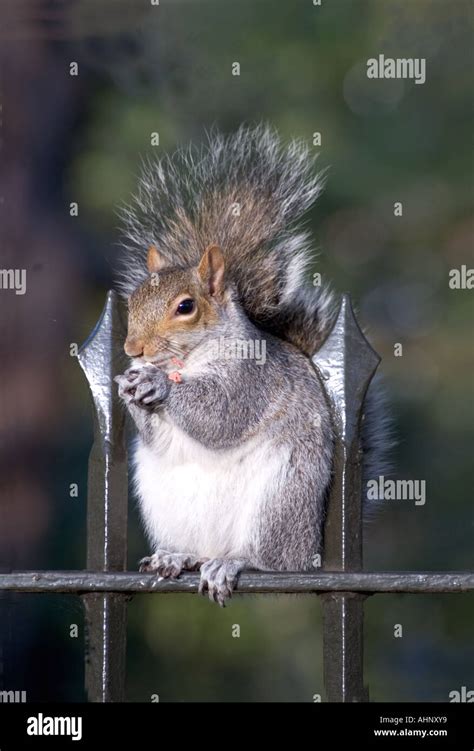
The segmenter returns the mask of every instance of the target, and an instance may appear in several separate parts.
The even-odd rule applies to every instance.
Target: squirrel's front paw
[[[119,396],[128,404],[134,404],[139,407],[146,410],[153,410],[156,406],[164,401],[168,395],[171,385],[166,373],[150,363],[139,368],[130,368],[122,375],[115,378],[119,388]]]
[[[225,607],[226,601],[230,599],[237,582],[239,573],[246,567],[247,561],[239,559],[212,559],[201,565],[201,578],[198,592],[204,595],[207,591],[210,599],[217,603],[222,607]]]
[[[139,370],[137,369],[129,368],[124,374],[115,376],[114,380],[118,385],[118,393],[120,398],[124,400],[128,404],[134,399],[136,388],[136,384],[135,382],[138,376]]]

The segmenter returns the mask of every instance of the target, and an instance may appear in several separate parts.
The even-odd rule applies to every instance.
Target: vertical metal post
[[[363,403],[367,389],[380,360],[361,331],[355,318],[349,295],[344,295],[334,327],[323,346],[313,358],[324,384],[332,406],[335,441],[334,476],[328,506],[325,528],[323,566],[326,571],[358,571],[362,569],[362,505],[360,427]],[[363,596],[349,593],[327,593],[323,597],[324,680],[328,702],[357,702],[368,701],[368,692],[363,683]]]
[[[88,380],[94,405],[94,442],[89,460],[87,526],[87,568],[91,570],[110,571],[126,570],[127,554],[127,503],[128,493],[124,411],[119,403],[113,377],[123,369],[122,343],[124,339],[124,326],[116,293],[109,291],[102,314],[94,330],[79,352],[79,362]],[[116,702],[124,700],[126,640],[126,620],[127,596],[118,594],[88,594],[83,596],[86,614],[87,632],[87,647],[85,665],[85,682],[88,699],[94,702]]]

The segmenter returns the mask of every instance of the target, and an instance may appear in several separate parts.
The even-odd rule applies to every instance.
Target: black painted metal
[[[359,437],[363,405],[366,391],[380,360],[359,328],[352,309],[349,295],[344,295],[335,324],[325,343],[312,360],[320,374],[332,407],[335,436],[334,459],[334,473],[325,527],[323,566],[325,571],[360,571],[362,567],[361,461],[362,455]],[[363,595],[327,594],[323,599],[324,679],[328,701],[353,702],[368,701],[368,693],[363,684]]]
[[[355,573],[271,572],[244,572],[239,579],[237,593],[330,593],[334,592],[371,594],[382,593],[430,594],[437,593],[459,593],[474,592],[474,572],[359,572]],[[130,595],[144,593],[194,593],[198,592],[199,573],[184,573],[176,580],[159,580],[155,575],[135,572],[33,571],[22,571],[6,574],[0,573],[0,591],[59,593],[118,592]]]
[[[374,351],[361,331],[355,318],[349,295],[343,295],[339,312],[333,328],[326,341],[314,357],[313,361],[319,372],[331,403],[335,433],[335,459],[334,474],[326,521],[323,565],[325,569],[337,571],[356,571],[362,569],[361,460],[362,456],[359,439],[359,428],[366,391],[380,361],[379,357]]]
[[[87,531],[87,568],[91,570],[122,571],[126,570],[127,550],[127,458],[125,442],[124,413],[118,399],[113,377],[124,370],[121,343],[124,339],[124,325],[115,292],[110,291],[99,322],[79,353],[79,361],[89,383],[94,406],[94,442],[89,461]],[[126,637],[126,600],[123,594],[92,594],[84,597],[87,628],[87,651],[85,669],[86,692],[91,702],[124,701]]]

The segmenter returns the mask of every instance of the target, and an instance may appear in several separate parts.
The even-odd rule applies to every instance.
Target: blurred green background
[[[3,263],[28,268],[29,294],[9,299],[1,333],[7,353],[1,411],[7,472],[3,474],[1,555],[3,568],[82,568],[85,564],[86,471],[92,431],[89,395],[77,362],[68,355],[70,342],[83,342],[98,317],[120,253],[117,208],[134,189],[140,157],[152,152],[163,154],[190,140],[200,142],[213,124],[228,132],[243,123],[270,122],[284,138],[299,137],[312,144],[313,133],[321,132],[319,164],[330,169],[327,188],[308,218],[314,235],[315,267],[340,291],[350,291],[371,342],[381,356],[399,442],[393,457],[396,477],[426,480],[427,504],[391,500],[365,530],[365,567],[377,570],[473,570],[473,290],[449,288],[449,270],[473,265],[473,106],[473,5],[462,0],[323,0],[320,7],[307,0],[174,0],[162,0],[159,6],[122,0],[99,3],[84,0],[74,3],[27,3],[5,5],[3,47],[5,140],[7,165],[2,249]],[[162,701],[311,701],[322,689],[321,602],[314,596],[237,596],[225,612],[195,596],[136,597],[129,606],[127,699],[148,702],[157,693]],[[373,701],[446,701],[451,690],[474,687],[474,599],[471,595],[377,596],[366,603],[366,678]],[[82,700],[84,632],[81,605],[74,597],[27,596],[6,598],[3,625],[3,687],[27,690],[29,700]],[[366,60],[383,53],[387,57],[426,58],[426,82],[366,79]],[[130,505],[130,569],[148,551],[133,499]],[[79,217],[69,216],[69,202],[79,203]],[[79,484],[79,498],[69,498],[69,484]],[[79,76],[69,76],[70,61],[79,63]],[[70,623],[79,624],[79,638],[70,638]],[[231,76],[232,62],[240,62],[241,76]],[[403,625],[403,638],[394,638],[394,624]],[[403,216],[393,216],[396,201],[403,203]],[[160,146],[150,146],[153,132],[159,132]],[[403,357],[393,356],[396,343],[403,344]],[[231,636],[234,624],[240,625],[240,639]]]

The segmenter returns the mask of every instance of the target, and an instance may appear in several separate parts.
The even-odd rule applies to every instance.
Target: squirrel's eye
[[[192,313],[194,310],[195,305],[194,300],[189,298],[180,302],[176,310],[176,315],[184,315]]]

